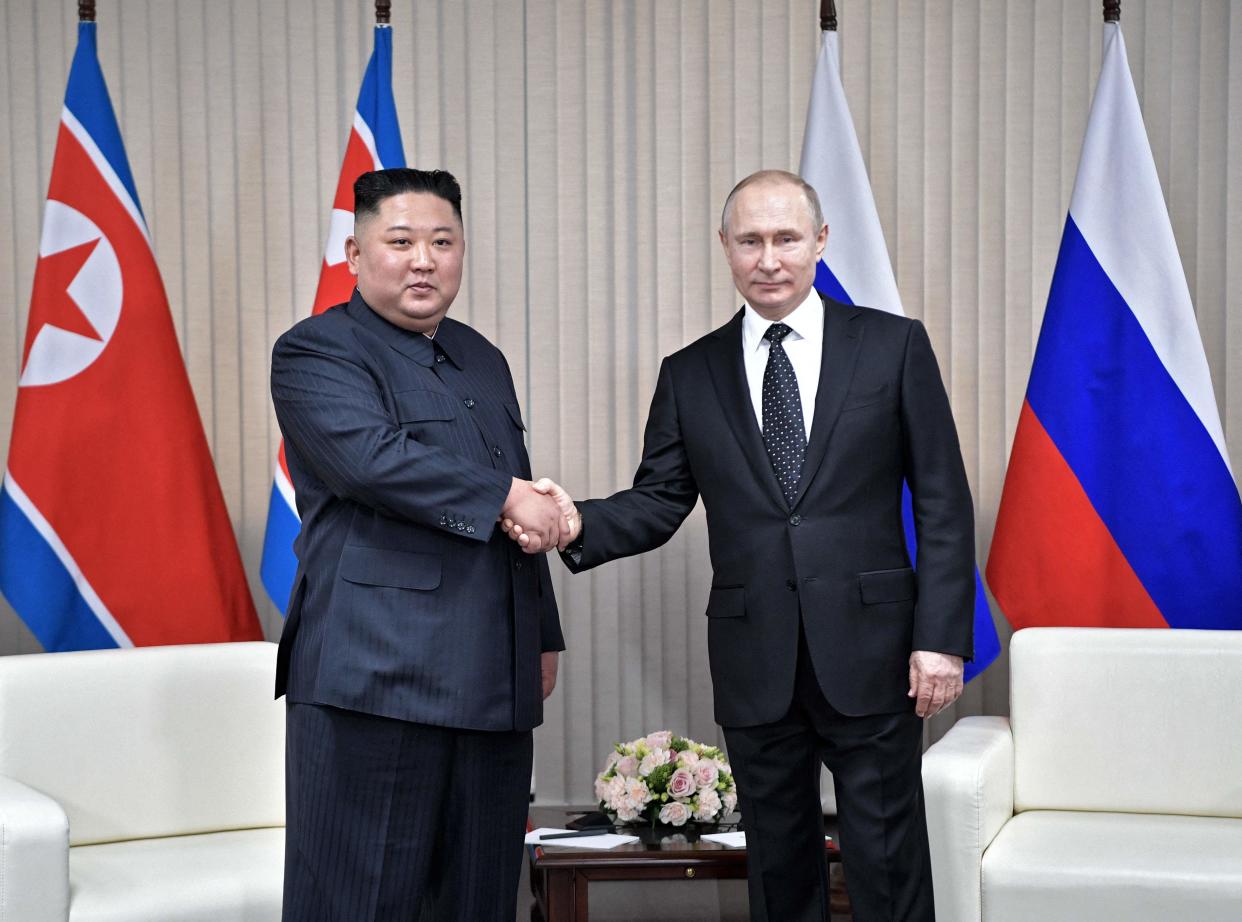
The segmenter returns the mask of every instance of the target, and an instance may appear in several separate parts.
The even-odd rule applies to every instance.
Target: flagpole
[[[1103,0],[1103,16],[1105,22],[1119,22],[1121,7],[1121,0]]]
[[[78,4],[79,22],[94,22],[96,18],[95,0],[79,0]]]
[[[834,0],[821,0],[820,9],[820,21],[821,31],[837,31],[837,14]]]
[[[390,25],[391,0],[376,0],[375,5],[375,18],[377,25]]]

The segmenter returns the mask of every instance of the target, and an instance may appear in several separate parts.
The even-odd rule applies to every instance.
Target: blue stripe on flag
[[[977,566],[974,571],[975,585],[974,618],[974,657],[964,665],[964,682],[968,682],[983,671],[996,659],[1000,652],[1000,642]],[[917,538],[912,503],[912,497],[907,484],[903,483],[902,500],[902,516],[907,548],[912,561],[916,560],[917,548]]]
[[[815,287],[818,292],[842,303],[854,306],[854,303],[837,278],[825,262],[821,259],[817,264],[816,269]]]
[[[296,572],[297,560],[292,546],[300,531],[300,521],[274,483],[269,502],[269,511],[265,535],[260,575],[266,590],[283,615],[286,611]]]
[[[67,83],[64,105],[82,125],[95,143],[129,194],[140,214],[141,207],[103,75],[98,60],[96,45],[96,22],[80,22],[78,32],[78,42]]]
[[[391,83],[392,57],[392,29],[386,26],[376,26],[374,32],[374,51],[369,61],[358,97],[357,110],[370,129],[374,138],[377,153],[384,168],[405,167],[405,160]]]
[[[1171,628],[1242,628],[1242,499],[1218,448],[1153,349],[1140,324],[1096,258],[1071,216],[1067,221],[1028,387],[1030,405],[1083,487],[1102,520]]]
[[[18,506],[7,488],[0,491],[0,590],[47,651],[54,652],[118,647],[117,643],[102,625],[81,595],[71,575],[46,541]]]

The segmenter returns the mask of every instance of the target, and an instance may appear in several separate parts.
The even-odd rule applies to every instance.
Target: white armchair
[[[1028,920],[1184,920],[1234,922],[1242,918],[1242,632],[1127,629],[1043,628],[1018,631],[1011,644],[1011,718],[966,717],[925,754],[923,767],[937,916],[943,922],[1024,922]]]
[[[0,657],[0,922],[207,922],[279,920],[281,903],[284,821],[284,704],[273,700],[275,644],[255,642]]]

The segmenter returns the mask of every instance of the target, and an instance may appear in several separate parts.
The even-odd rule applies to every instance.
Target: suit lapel
[[[708,352],[707,364],[721,407],[729,426],[753,469],[757,480],[776,502],[783,508],[786,504],[762,440],[762,436],[756,420],[747,382],[742,353],[742,322],[744,310],[738,312],[730,322],[714,333],[714,339]]]
[[[810,439],[799,482],[798,492],[791,505],[795,508],[806,494],[808,486],[823,462],[831,435],[838,418],[855,371],[862,338],[862,311],[831,299],[824,298],[825,311],[821,367]]]

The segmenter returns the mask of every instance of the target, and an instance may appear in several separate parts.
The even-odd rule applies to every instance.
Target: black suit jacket
[[[546,560],[526,557],[495,525],[513,477],[530,478],[521,416],[508,365],[499,350],[471,328],[446,317],[433,341],[392,325],[373,312],[356,291],[350,302],[299,323],[277,341],[272,357],[272,392],[303,527],[295,544],[299,565],[279,650],[277,692],[296,702],[317,703],[434,725],[489,730],[530,729],[542,720],[539,653],[564,648]]]
[[[825,299],[823,356],[812,428],[798,493],[791,505],[783,496],[766,453],[747,388],[742,353],[742,311],[725,325],[664,360],[647,422],[643,458],[631,488],[603,500],[582,501],[583,545],[577,561],[565,556],[574,571],[657,547],[668,540],[702,495],[707,515],[713,580],[706,612],[716,717],[723,726],[743,727],[776,721],[791,704],[801,615],[815,671],[827,699],[841,712],[855,716],[908,709],[908,657],[913,649],[972,656],[974,539],[972,506],[951,411],[926,331],[918,321]],[[903,478],[912,490],[918,540],[917,571],[911,568],[900,515]]]

